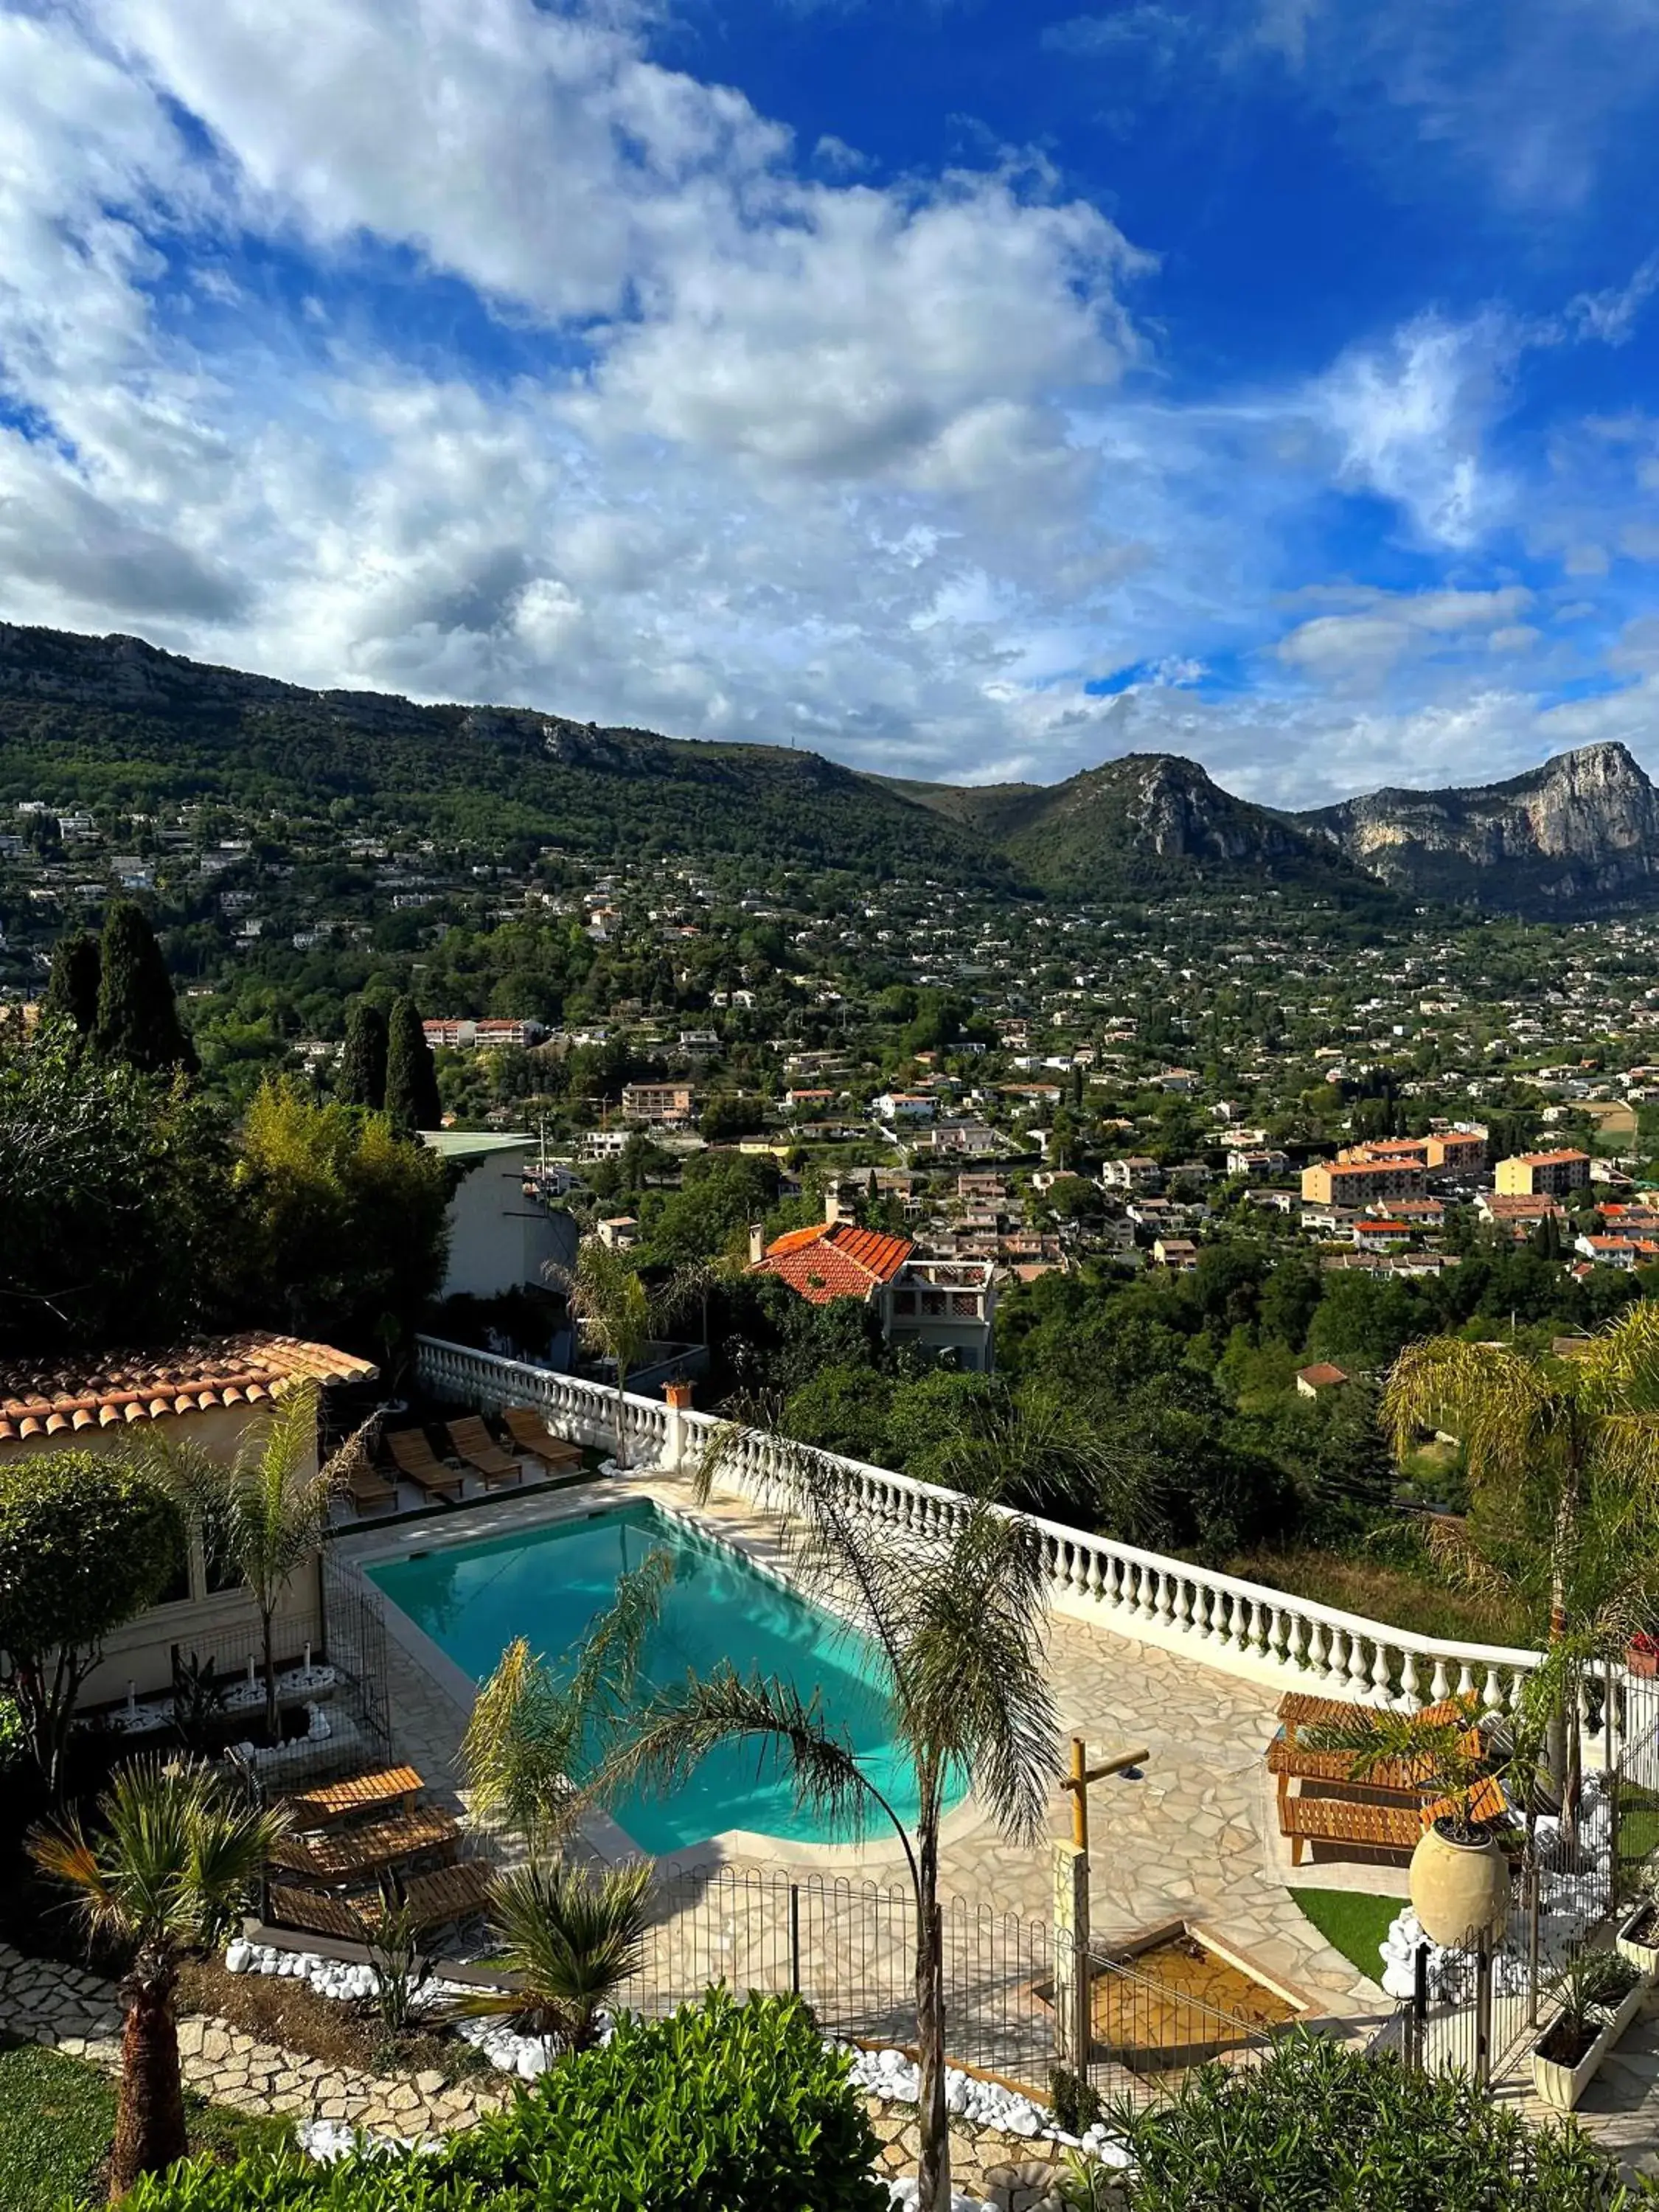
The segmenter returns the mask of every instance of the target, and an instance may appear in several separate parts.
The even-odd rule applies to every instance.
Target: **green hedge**
[[[1389,2056],[1373,2056],[1308,2034],[1280,2042],[1261,2066],[1249,2070],[1208,2067],[1188,2081],[1178,2100],[1139,2115],[1114,2114],[1132,2144],[1139,2170],[1128,2199],[1133,2212],[1618,2212],[1655,2201],[1643,2191],[1625,2191],[1613,2165],[1575,2126],[1533,2130],[1510,2106],[1496,2106],[1459,2076],[1420,2077]]]
[[[246,2157],[229,2169],[189,2162],[141,2185],[126,2201],[126,2212],[888,2212],[888,2191],[869,2177],[878,2148],[860,2098],[848,2084],[847,2057],[825,2050],[808,2012],[796,2001],[752,1999],[738,2007],[723,1990],[712,1990],[702,2002],[652,2026],[626,2021],[607,2046],[561,2061],[504,2112],[452,2138],[433,2154],[357,2155],[325,2168],[292,2154]]]

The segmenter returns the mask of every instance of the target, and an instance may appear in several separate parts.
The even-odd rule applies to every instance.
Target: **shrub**
[[[247,2157],[227,2170],[189,2163],[142,2182],[126,2201],[126,2212],[685,2212],[698,2205],[731,2212],[888,2212],[888,2191],[869,2175],[878,2148],[842,2056],[824,2049],[810,2014],[798,2001],[753,1998],[739,2007],[723,1989],[712,1989],[701,2003],[652,2025],[625,2020],[609,2045],[562,2060],[504,2112],[489,2117],[433,2154],[362,2154],[320,2168],[292,2154]]]
[[[106,1633],[154,1603],[174,1571],[182,1535],[176,1510],[155,1485],[133,1469],[85,1451],[65,1451],[17,1460],[0,1469],[0,1650],[8,1655],[11,1672],[7,1686],[22,1718],[33,1754],[54,1792],[76,1698]]]
[[[1614,2166],[1573,2126],[1532,2130],[1512,2108],[1496,2106],[1460,2075],[1422,2076],[1405,2069],[1392,2055],[1370,2055],[1304,2033],[1282,2040],[1257,2069],[1235,2071],[1212,2064],[1190,2079],[1173,2104],[1140,2114],[1115,2111],[1111,2119],[1132,2146],[1139,2172],[1128,2199],[1133,2212],[1264,2212],[1304,2206],[1328,2212],[1616,2212],[1636,2201],[1622,2191]]]

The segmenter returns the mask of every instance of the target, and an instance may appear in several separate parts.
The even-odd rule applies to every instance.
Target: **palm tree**
[[[987,1499],[967,1499],[927,1530],[890,1527],[867,1517],[845,1492],[832,1462],[805,1448],[784,1446],[775,1455],[770,1504],[781,1510],[783,1552],[800,1587],[833,1595],[837,1614],[867,1637],[917,1784],[917,1813],[908,1825],[861,1764],[844,1730],[823,1714],[817,1690],[723,1667],[655,1697],[622,1732],[591,1787],[600,1796],[637,1779],[672,1789],[717,1745],[747,1741],[776,1760],[793,1783],[798,1802],[856,1838],[876,1820],[891,1826],[902,1844],[916,1910],[915,1997],[920,2078],[919,2212],[947,2212],[951,2197],[945,2082],[945,2030],[939,1876],[939,1829],[952,1774],[964,1774],[1010,1839],[1032,1845],[1042,1836],[1050,1783],[1057,1770],[1057,1719],[1043,1665],[1046,1577],[1038,1532]],[[706,1494],[731,1431],[718,1431],[700,1469],[699,1487]]]
[[[1473,1510],[1466,1521],[1439,1519],[1427,1524],[1431,1548],[1469,1585],[1493,1595],[1507,1591],[1547,1615],[1551,1650],[1578,1653],[1572,1667],[1551,1670],[1559,1692],[1549,1766],[1571,1798],[1577,1746],[1567,1736],[1581,1666],[1621,1650],[1659,1594],[1659,1308],[1645,1303],[1630,1307],[1569,1362],[1529,1357],[1509,1346],[1441,1337],[1407,1347],[1382,1390],[1382,1416],[1401,1455],[1424,1427],[1447,1431],[1462,1445]]]
[[[283,1825],[282,1815],[240,1802],[204,1764],[167,1767],[153,1757],[135,1759],[120,1770],[97,1806],[101,1832],[90,1842],[76,1820],[32,1832],[28,1846],[37,1866],[70,1887],[88,1927],[131,1947],[131,1962],[119,1986],[124,2017],[121,2069],[109,2184],[110,2201],[120,2200],[143,2173],[159,2172],[188,2153],[173,2003],[180,1954],[189,1947],[218,1942],[246,1908]]]
[[[147,1439],[133,1447],[137,1457],[180,1499],[196,1520],[211,1557],[245,1582],[259,1613],[269,1741],[279,1741],[280,1717],[274,1653],[274,1615],[295,1573],[319,1553],[329,1528],[333,1504],[362,1448],[363,1431],[357,1431],[319,1468],[312,1468],[317,1442],[319,1395],[315,1384],[302,1383],[286,1394],[266,1418],[245,1430],[234,1459],[222,1462],[187,1442]]]
[[[596,1874],[562,1862],[533,1859],[496,1877],[489,1911],[501,1960],[517,1986],[505,1993],[482,1993],[465,1999],[458,2009],[471,2015],[510,2014],[531,2034],[555,2037],[573,2052],[589,2048],[599,2039],[599,2015],[642,1961],[644,1935],[649,1923],[653,1867],[647,1860]]]
[[[627,1466],[625,1394],[629,1372],[653,1336],[656,1317],[651,1296],[642,1279],[621,1255],[594,1236],[582,1240],[574,1267],[549,1267],[548,1278],[564,1292],[572,1322],[598,1354],[614,1362],[616,1376],[615,1458],[619,1468]]]

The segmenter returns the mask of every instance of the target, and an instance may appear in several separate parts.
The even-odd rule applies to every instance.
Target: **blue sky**
[[[686,735],[789,741],[896,774],[1053,780],[1130,748],[1182,750],[1249,795],[1297,805],[1385,782],[1479,781],[1576,744],[1620,738],[1658,770],[1659,140],[1659,0],[1136,0],[1090,8],[1045,0],[0,0],[0,615],[107,630],[306,681],[530,704]]]

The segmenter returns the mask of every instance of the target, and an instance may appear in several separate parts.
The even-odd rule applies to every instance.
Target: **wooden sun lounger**
[[[1339,1843],[1408,1853],[1413,1850],[1425,1828],[1451,1808],[1444,1801],[1436,1803],[1376,1802],[1331,1796],[1287,1795],[1281,1779],[1279,1804],[1280,1833],[1291,1841],[1292,1866],[1301,1866],[1305,1845],[1310,1841]],[[1490,1778],[1480,1785],[1470,1802],[1471,1817],[1483,1824],[1502,1820],[1508,1810],[1501,1790]]]
[[[415,1809],[414,1801],[424,1783],[418,1771],[407,1765],[361,1773],[297,1794],[286,1802],[290,1825],[301,1828],[324,1826],[367,1813],[395,1808],[407,1813]]]
[[[426,1853],[441,1851],[453,1857],[462,1835],[459,1823],[447,1812],[429,1807],[353,1826],[331,1829],[316,1834],[289,1833],[280,1838],[271,1851],[271,1864],[321,1882],[343,1883]]]
[[[347,1479],[347,1488],[355,1507],[360,1512],[373,1505],[386,1504],[396,1505],[398,1495],[396,1482],[365,1463],[353,1468]]]
[[[414,1428],[385,1431],[384,1441],[400,1473],[428,1494],[460,1498],[465,1481],[464,1471],[443,1464],[432,1452],[423,1431]]]
[[[501,1417],[518,1450],[543,1462],[548,1468],[580,1464],[582,1455],[579,1445],[553,1436],[533,1407],[524,1406],[502,1408]]]
[[[384,1899],[378,1893],[350,1898],[290,1884],[272,1884],[270,1893],[270,1910],[275,1922],[343,1942],[363,1942],[378,1929],[385,1912]],[[490,1899],[493,1872],[485,1862],[471,1860],[409,1877],[403,1886],[404,1899],[419,1932],[423,1934],[484,1911]]]
[[[522,1462],[508,1455],[495,1442],[481,1418],[472,1415],[447,1424],[447,1433],[455,1455],[476,1470],[489,1487],[510,1480],[522,1480]]]

